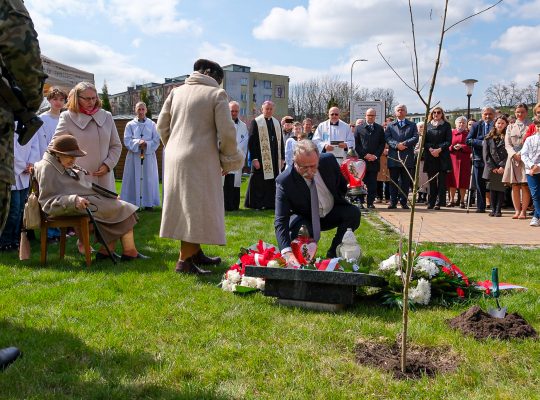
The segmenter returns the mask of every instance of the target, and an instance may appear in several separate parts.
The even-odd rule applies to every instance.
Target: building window
[[[253,102],[255,102],[255,104],[257,100],[256,99],[256,95],[254,92],[253,97]]]
[[[243,86],[247,86],[248,82],[248,79],[246,78],[241,78],[240,80],[240,84]]]
[[[271,95],[264,95],[264,101],[271,101]]]
[[[245,93],[241,93],[241,95],[240,100],[244,102],[247,101],[247,94]]]
[[[240,114],[241,116],[245,116],[246,114],[246,110],[245,108],[241,108],[240,110]]]
[[[275,97],[278,98],[284,98],[284,87],[280,85],[276,85],[275,88]]]
[[[271,89],[272,87],[272,82],[268,80],[264,80],[263,83],[264,90],[265,89]]]
[[[257,80],[254,80],[253,83],[253,87],[257,87]]]

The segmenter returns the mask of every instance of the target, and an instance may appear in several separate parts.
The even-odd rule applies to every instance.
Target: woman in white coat
[[[116,192],[113,169],[116,165],[121,155],[122,145],[111,114],[101,108],[102,104],[94,85],[88,82],[79,82],[70,92],[68,96],[67,111],[62,112],[54,136],[69,134],[76,138],[82,150],[86,151],[87,155],[78,160],[79,165],[89,172],[88,178],[92,182],[104,187],[109,190]]]
[[[124,166],[120,198],[123,200],[150,211],[152,207],[160,205],[158,168],[157,163],[156,152],[160,143],[160,137],[157,131],[155,123],[150,119],[146,117],[147,108],[145,102],[138,102],[135,107],[136,117],[126,125],[124,133],[124,144],[128,150]]]
[[[208,257],[202,253],[201,243],[221,245],[225,245],[224,203],[222,185],[222,175],[242,167],[245,155],[237,149],[236,130],[230,114],[227,93],[219,87],[224,75],[222,68],[216,63],[208,60],[197,60],[194,65],[194,71],[183,85],[172,90],[165,102],[158,119],[158,130],[165,147],[164,188],[163,211],[159,236],[181,240],[179,259],[176,265],[176,272],[183,273],[203,274],[208,272],[201,269],[199,265],[220,263],[221,259]]]

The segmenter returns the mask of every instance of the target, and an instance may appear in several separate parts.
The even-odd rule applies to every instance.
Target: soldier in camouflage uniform
[[[0,60],[11,74],[21,89],[27,102],[26,107],[31,111],[37,111],[43,99],[42,93],[43,85],[46,75],[43,70],[37,36],[28,12],[25,7],[22,0],[0,0]],[[0,234],[4,226],[5,220],[9,211],[9,202],[12,182],[14,182],[13,159],[14,117],[11,106],[0,95]]]

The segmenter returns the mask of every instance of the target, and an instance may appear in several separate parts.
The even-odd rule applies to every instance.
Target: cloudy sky
[[[421,111],[420,102],[384,63],[377,51],[377,44],[397,71],[408,81],[412,80],[410,62],[412,44],[407,1],[400,0],[307,0],[289,1],[145,0],[26,0],[25,3],[33,18],[43,53],[54,60],[94,73],[98,89],[107,81],[110,93],[122,92],[132,83],[163,82],[164,78],[190,73],[194,60],[201,57],[212,59],[223,65],[234,63],[250,66],[252,70],[288,75],[292,84],[321,75],[338,75],[349,82],[351,62],[362,57],[368,61],[354,64],[353,81],[364,87],[393,87],[397,101],[407,103],[411,111]],[[472,107],[483,105],[485,88],[490,84],[514,81],[523,86],[536,82],[540,71],[540,51],[534,38],[539,28],[540,0],[506,0],[495,8],[449,30],[445,42],[435,99],[448,109],[466,106],[465,88],[461,81],[470,77],[478,80],[472,100]],[[428,82],[432,73],[440,29],[443,0],[413,0],[420,68],[420,82]],[[485,1],[450,0],[448,25],[491,4]]]

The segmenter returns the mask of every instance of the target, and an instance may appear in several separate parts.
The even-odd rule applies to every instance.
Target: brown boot
[[[193,262],[193,258],[191,257],[183,261],[179,260],[176,264],[175,272],[180,273],[194,274],[199,275],[203,275],[210,274],[211,272],[200,268],[195,264]]]
[[[209,257],[204,254],[201,248],[198,253],[197,253],[191,257],[193,261],[194,264],[203,265],[217,265],[221,263],[221,258],[219,257]]]

